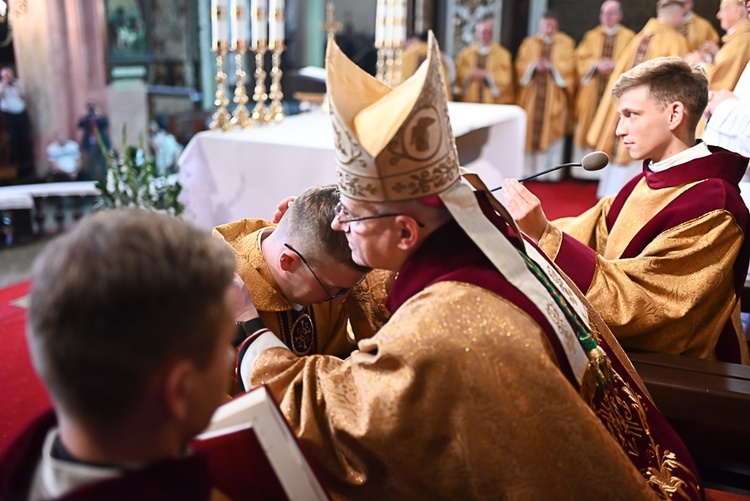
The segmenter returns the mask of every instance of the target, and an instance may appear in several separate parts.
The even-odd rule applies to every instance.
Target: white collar
[[[654,172],[662,172],[693,160],[711,155],[710,151],[705,143],[701,142],[694,146],[678,153],[666,159],[656,162],[649,162],[649,169]]]
[[[603,26],[602,25],[602,29],[604,33],[608,36],[612,36],[616,35],[619,31],[620,30],[620,26],[621,25],[617,24],[610,28]]]
[[[111,466],[96,466],[68,461],[54,457],[52,453],[53,446],[59,435],[59,428],[55,427],[48,431],[42,449],[41,459],[36,468],[29,493],[29,499],[33,501],[38,500],[62,497],[67,493],[80,486],[119,476],[123,472],[122,468]]]

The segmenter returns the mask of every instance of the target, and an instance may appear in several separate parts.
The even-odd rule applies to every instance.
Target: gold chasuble
[[[563,138],[572,126],[573,101],[576,87],[576,70],[574,53],[575,42],[567,35],[557,31],[549,44],[539,35],[528,37],[521,43],[515,62],[516,73],[519,80],[519,94],[517,103],[527,111],[526,152],[545,152],[551,144]],[[550,71],[542,72],[536,70],[536,61],[543,57],[549,59],[551,67]]]
[[[739,194],[738,183],[745,171],[748,159],[722,149],[710,147],[712,154],[682,163],[662,172],[652,172],[644,166],[644,173],[631,181],[615,196],[602,199],[597,205],[580,216],[556,220],[545,231],[539,245],[574,281],[594,306],[624,347],[744,364],[749,363],[747,345],[740,319],[740,301],[748,266],[747,232],[749,223],[747,209]],[[695,149],[709,150],[702,142]]]
[[[376,320],[383,313],[382,302],[385,296],[387,281],[380,275],[366,278],[359,287],[372,292],[371,296],[359,293],[353,294],[364,301],[375,300],[375,304],[355,305],[356,299],[349,298],[342,304],[330,301],[305,307],[293,307],[282,295],[261,253],[260,242],[262,232],[274,228],[273,224],[261,219],[245,219],[216,227],[213,232],[231,247],[237,260],[237,272],[243,280],[264,324],[296,355],[309,355],[319,353],[344,357],[348,356],[354,347],[356,340],[373,335],[379,326]],[[357,329],[350,335],[347,331],[347,303],[356,319]],[[366,322],[360,310],[373,314]]]
[[[709,82],[709,90],[716,91],[723,89],[734,89],[750,58],[750,21],[745,20],[736,26],[735,30],[731,34],[727,34],[722,37],[723,45],[716,55],[712,64],[708,66],[707,71]]]
[[[699,50],[701,45],[705,42],[710,41],[717,43],[719,42],[719,35],[711,23],[706,19],[692,12],[689,17],[682,26],[681,33],[686,39],[688,46],[688,52],[692,51]]]
[[[512,59],[510,52],[499,44],[494,43],[489,46],[487,54],[480,54],[480,48],[477,44],[473,44],[463,49],[456,58],[457,88],[458,86],[461,101],[466,102],[497,104],[515,104],[514,77]],[[487,74],[486,81],[475,80],[471,75],[477,68],[484,69]]]
[[[632,39],[618,60],[610,78],[600,104],[597,109],[586,136],[586,142],[595,148],[608,154],[615,164],[626,165],[632,161],[626,148],[616,139],[615,132],[618,120],[617,101],[611,96],[611,90],[619,77],[625,72],[644,61],[664,56],[675,56],[684,57],[687,52],[687,44],[685,38],[675,29],[652,18],[647,23],[639,34]]]
[[[418,202],[441,210],[447,221],[433,228],[403,263],[385,304],[394,315],[373,337],[362,340],[346,361],[322,354],[301,357],[280,346],[259,352],[249,373],[250,386],[266,385],[317,468],[335,499],[701,499],[704,494],[688,451],[655,406],[614,337],[574,285],[533,245],[518,238],[505,209],[490,195],[477,177],[459,167],[439,70],[437,44],[430,34],[430,55],[413,77],[393,90],[371,77],[346,58],[334,42],[329,42],[326,63],[340,189],[347,199],[367,203]]]
[[[586,136],[599,104],[606,90],[610,75],[596,72],[596,62],[603,58],[609,58],[615,63],[635,35],[633,31],[619,24],[617,32],[612,35],[608,35],[603,28],[599,26],[587,32],[575,50],[575,56],[579,81],[576,102],[575,112],[576,128],[574,138],[575,144],[584,147],[592,147],[586,141]]]

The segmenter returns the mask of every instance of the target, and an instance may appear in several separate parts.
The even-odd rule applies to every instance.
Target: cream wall
[[[27,102],[33,134],[35,159],[37,173],[42,176],[48,171],[45,150],[57,130],[62,130],[75,140],[81,139],[77,123],[86,110],[86,102],[96,101],[110,118],[110,133],[115,147],[120,147],[120,128],[122,123],[128,123],[130,143],[136,143],[141,134],[144,138],[147,125],[147,112],[145,87],[138,83],[107,87],[105,66],[106,34],[104,11],[104,2],[85,0],[36,0],[24,2],[19,0],[11,4],[11,19],[17,70],[27,89]]]

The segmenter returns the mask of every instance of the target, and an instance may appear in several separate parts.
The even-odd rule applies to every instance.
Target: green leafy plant
[[[157,175],[155,160],[146,156],[141,139],[139,147],[129,145],[124,147],[124,152],[121,156],[116,150],[107,150],[100,137],[99,142],[108,164],[108,170],[106,179],[98,179],[95,186],[101,191],[101,197],[97,208],[106,209],[128,207],[140,207],[166,213],[175,216],[184,211],[184,205],[177,199],[182,187],[178,181],[170,182],[167,177]],[[126,130],[123,126],[123,144],[127,144]]]

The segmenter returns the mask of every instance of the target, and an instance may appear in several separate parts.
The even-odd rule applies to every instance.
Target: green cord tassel
[[[613,371],[608,358],[606,354],[596,341],[589,326],[582,322],[578,316],[565,299],[551,282],[546,274],[542,272],[538,265],[525,254],[520,253],[529,269],[548,291],[574,328],[580,344],[586,353],[589,360],[589,367],[600,390],[607,389],[613,382]]]

